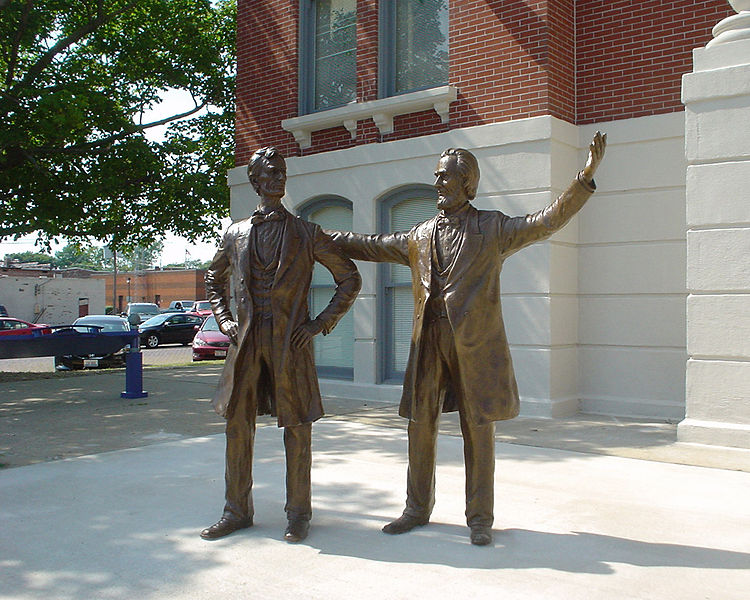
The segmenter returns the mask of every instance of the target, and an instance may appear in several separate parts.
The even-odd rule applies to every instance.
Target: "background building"
[[[608,153],[597,175],[598,191],[575,220],[549,241],[521,251],[506,262],[503,277],[503,311],[522,400],[522,414],[554,416],[581,412],[680,420],[688,414],[685,439],[750,447],[750,346],[750,274],[741,266],[726,275],[734,282],[696,280],[687,289],[688,274],[706,272],[725,248],[742,266],[750,249],[750,213],[738,207],[727,219],[737,230],[717,241],[702,234],[724,222],[691,221],[694,253],[689,257],[686,212],[696,182],[724,181],[725,192],[740,195],[749,183],[747,126],[727,125],[726,110],[745,111],[739,122],[748,122],[749,45],[740,33],[706,52],[695,80],[687,115],[681,97],[681,78],[693,69],[692,51],[710,42],[714,24],[740,18],[725,0],[649,1],[605,0],[392,0],[268,0],[262,3],[238,0],[236,168],[229,172],[232,219],[246,218],[257,201],[243,168],[255,148],[274,145],[288,157],[287,208],[327,227],[375,233],[403,230],[435,214],[432,174],[440,152],[447,147],[466,147],[477,155],[483,173],[475,206],[516,215],[539,210],[565,189],[585,160],[588,144],[596,130],[608,132]],[[332,335],[315,341],[323,391],[329,395],[378,398],[398,396],[410,337],[411,301],[409,274],[402,267],[359,263],[365,284],[353,309]],[[702,331],[700,323],[731,322],[734,347],[689,348],[686,340],[705,340],[723,328]],[[717,132],[722,123],[738,141],[728,156],[701,155],[707,130]],[[315,311],[327,297],[331,282],[324,270],[315,273],[311,302]],[[731,386],[705,396],[709,381],[731,371]],[[692,168],[728,160],[729,181],[717,172]],[[717,314],[710,298],[718,294],[730,311]],[[714,402],[722,407],[719,417],[707,415]],[[711,92],[729,101],[716,104]]]
[[[0,303],[6,307],[9,316],[31,322],[53,325],[69,325],[80,316],[91,314],[104,314],[105,304],[105,283],[88,277],[69,277],[64,272],[39,269],[0,269]]]
[[[115,299],[116,312],[123,312],[127,306],[128,302],[142,302],[155,303],[162,308],[167,308],[170,302],[178,300],[200,300],[205,299],[205,270],[201,269],[167,270],[154,270],[124,271],[118,272],[116,282],[113,273],[92,273],[92,277],[103,281],[106,287],[105,294],[108,306],[112,306]]]

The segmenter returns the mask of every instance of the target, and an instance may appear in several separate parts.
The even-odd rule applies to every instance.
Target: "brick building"
[[[747,95],[748,36],[737,32],[750,24],[724,0],[543,0],[266,0],[238,0],[236,166],[229,174],[232,219],[245,218],[257,202],[243,167],[256,147],[275,145],[288,159],[287,209],[328,227],[367,232],[401,231],[435,214],[432,172],[442,149],[465,146],[478,156],[482,175],[475,206],[516,215],[539,210],[565,189],[583,163],[589,141],[597,129],[608,132],[608,154],[597,175],[598,191],[572,223],[548,241],[520,252],[506,262],[503,277],[503,307],[524,413],[551,416],[581,412],[680,420],[687,416],[685,439],[750,447],[750,348],[740,340],[731,348],[701,344],[712,337],[695,324],[717,318],[704,298],[733,289],[734,332],[723,339],[750,339],[750,276],[745,272],[733,285],[692,277],[721,262],[720,241],[700,256],[687,250],[723,222],[691,221],[693,190],[718,176],[713,165],[723,162],[734,194],[747,184],[748,128],[721,121],[738,103],[746,109],[740,122],[749,122]],[[398,396],[411,332],[410,277],[399,266],[359,264],[365,284],[355,306],[331,336],[315,341],[322,388],[329,395],[378,398]],[[710,419],[695,396],[705,376],[733,381],[726,389],[709,394],[720,405],[739,401]],[[738,209],[725,221],[737,228],[735,248],[750,247],[750,214]],[[705,139],[722,138],[721,127],[739,140],[730,155],[711,154]],[[316,271],[311,301],[313,312],[327,300],[331,279]],[[720,21],[735,32],[715,31],[714,47],[693,52],[712,41],[712,28]],[[708,130],[702,120],[705,109],[714,117]]]
[[[115,299],[116,312],[123,312],[129,302],[142,302],[155,303],[165,309],[170,302],[178,300],[200,300],[205,299],[204,269],[165,270],[155,269],[132,272],[117,272],[116,289],[113,273],[92,273],[92,277],[103,280],[105,284],[105,296],[109,306]]]

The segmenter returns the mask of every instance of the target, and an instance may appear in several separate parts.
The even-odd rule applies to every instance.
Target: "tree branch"
[[[41,156],[57,154],[64,154],[68,155],[83,154],[100,148],[105,147],[114,142],[150,128],[160,126],[189,116],[203,109],[206,105],[205,102],[186,112],[145,124],[137,125],[133,125],[132,129],[120,132],[95,141],[59,148],[41,147],[34,149],[33,154],[37,156]]]
[[[14,76],[21,40],[28,24],[28,20],[34,1],[32,0],[27,0],[21,18],[15,37],[8,62],[8,69],[6,75],[6,86],[10,86]],[[0,4],[0,8],[2,8],[2,4]]]
[[[96,18],[90,20],[67,36],[59,40],[32,65],[21,80],[8,91],[12,95],[18,95],[19,88],[28,87],[42,72],[51,63],[55,56],[72,45],[78,42],[101,26],[109,22],[130,9],[137,4],[137,0],[133,0],[119,9],[107,14],[98,13]]]

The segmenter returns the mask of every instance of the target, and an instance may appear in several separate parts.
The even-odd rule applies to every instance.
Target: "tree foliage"
[[[0,204],[4,218],[0,222],[0,239],[37,232],[42,243],[62,237],[76,241],[101,240],[116,248],[147,246],[168,231],[192,240],[212,237],[228,208],[227,170],[233,162],[235,0],[0,0]],[[155,122],[144,122],[144,112],[158,104],[160,95],[171,88],[190,92],[194,105],[182,114]],[[152,142],[144,135],[152,127],[169,124],[164,141]]]
[[[95,270],[111,270],[115,267],[111,252],[106,252],[103,247],[90,246],[77,243],[69,243],[53,255],[37,252],[29,252],[9,253],[5,254],[4,261],[18,260],[23,263],[35,262],[43,264],[48,264],[53,268],[61,269],[72,268],[79,268]],[[136,246],[128,250],[117,254],[117,268],[121,271],[131,271],[151,268],[158,262],[163,249],[162,241],[156,241],[145,247]]]

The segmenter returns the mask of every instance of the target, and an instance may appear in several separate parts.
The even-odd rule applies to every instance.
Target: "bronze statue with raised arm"
[[[339,247],[353,259],[400,263],[411,268],[414,300],[413,330],[399,413],[408,419],[408,462],[406,507],[401,516],[383,528],[386,533],[399,534],[428,523],[434,503],[437,428],[440,412],[458,411],[463,438],[466,475],[466,517],[472,544],[485,545],[492,542],[494,499],[494,421],[514,418],[519,412],[519,397],[501,312],[500,275],[504,260],[517,251],[558,231],[579,211],[595,189],[594,174],[605,153],[606,135],[597,132],[590,145],[587,162],[570,186],[548,207],[527,216],[510,217],[498,211],[478,210],[471,205],[479,183],[478,160],[467,150],[450,148],[441,154],[435,174],[438,214],[408,231],[382,235],[330,232]]]
[[[213,401],[214,409],[226,418],[226,490],[224,511],[219,521],[201,532],[203,539],[219,538],[253,524],[252,465],[256,415],[270,414],[276,417],[279,427],[283,427],[286,456],[286,511],[288,523],[284,536],[288,542],[297,542],[307,537],[311,515],[311,424],[322,416],[323,410],[310,340],[318,333],[328,334],[354,302],[362,283],[355,266],[317,225],[294,217],[282,205],[286,181],[286,161],[273,147],[255,151],[248,166],[248,177],[260,199],[257,209],[249,218],[230,225],[206,274],[207,295],[220,328],[231,340],[224,367]],[[321,262],[332,274],[337,288],[328,306],[311,321],[309,314],[308,297],[315,260]],[[236,306],[236,319],[231,311],[229,303],[230,280]]]

